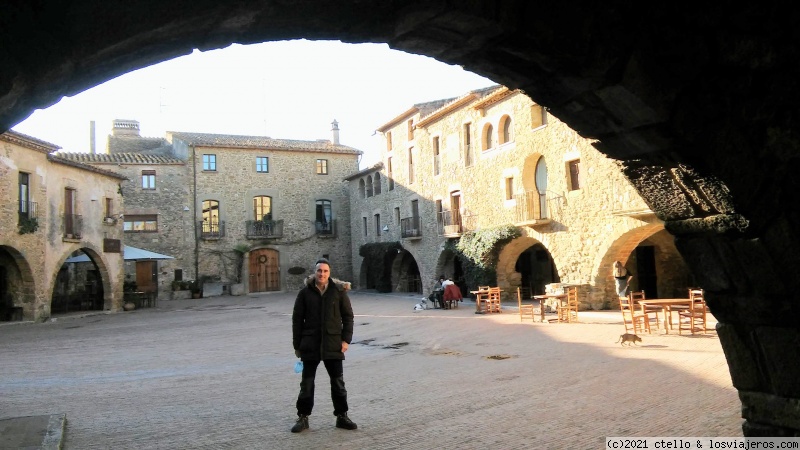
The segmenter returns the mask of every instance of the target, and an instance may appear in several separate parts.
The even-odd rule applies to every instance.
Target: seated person
[[[436,309],[442,308],[442,299],[444,291],[444,288],[442,284],[445,280],[444,275],[441,275],[435,284],[432,292],[428,298],[432,303]]]
[[[445,309],[450,309],[453,305],[457,306],[457,302],[462,300],[461,292],[457,285],[449,278],[442,283],[444,288],[443,305]]]

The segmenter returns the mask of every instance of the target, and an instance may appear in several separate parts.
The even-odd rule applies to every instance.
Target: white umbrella
[[[142,249],[125,245],[123,247],[123,258],[127,261],[150,260],[174,259],[173,257]],[[84,254],[68,258],[64,263],[70,263],[89,262],[90,258],[84,252]]]

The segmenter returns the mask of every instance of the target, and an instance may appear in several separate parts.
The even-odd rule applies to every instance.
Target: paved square
[[[505,306],[503,315],[475,315],[473,302],[463,302],[459,309],[412,311],[419,297],[399,294],[350,293],[356,317],[354,339],[344,366],[352,418],[360,427],[355,432],[336,429],[324,370],[317,379],[316,404],[309,431],[297,434],[288,432],[296,417],[294,406],[300,379],[294,371],[290,318],[295,292],[237,297],[221,297],[161,303],[157,309],[56,319],[44,324],[5,324],[0,330],[0,418],[66,413],[65,449],[226,449],[307,448],[388,449],[492,448],[503,449],[557,448],[602,449],[607,436],[741,436],[740,404],[715,332],[701,336],[643,335],[639,347],[624,347],[615,342],[624,331],[619,311],[581,312],[579,324],[521,323],[514,307]]]

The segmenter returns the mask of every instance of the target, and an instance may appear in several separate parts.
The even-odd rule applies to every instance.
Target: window
[[[414,183],[415,175],[414,170],[413,151],[413,147],[411,147],[408,151],[408,180],[409,184],[410,184]]]
[[[376,236],[381,236],[381,225],[380,214],[375,214],[374,218],[375,224]]]
[[[400,223],[400,209],[399,207],[395,207],[394,210],[395,223],[399,225]]]
[[[486,124],[484,128],[484,133],[483,137],[482,150],[488,150],[492,148],[494,139],[493,132],[493,126],[490,124]]]
[[[546,112],[543,106],[537,105],[531,105],[531,128],[538,128],[543,126],[547,124]]]
[[[315,217],[316,229],[319,234],[332,234],[333,232],[332,205],[331,200],[316,200]]]
[[[442,200],[436,200],[435,202],[435,206],[437,218],[437,223],[441,231],[443,224],[443,205]]]
[[[64,221],[65,235],[72,236],[80,235],[80,218],[75,213],[76,200],[77,196],[75,190],[70,188],[65,188],[64,195],[65,193],[64,202]]]
[[[363,223],[363,233],[365,237],[368,236],[368,221],[367,217],[362,217]]]
[[[413,140],[414,138],[414,120],[410,118],[407,122],[408,132],[408,140]]]
[[[500,124],[500,128],[499,143],[504,144],[513,141],[513,129],[512,122],[510,117],[506,115],[501,118]]]
[[[257,196],[253,198],[254,216],[254,220],[272,220],[272,213],[271,204],[272,198],[269,196]]]
[[[366,198],[366,185],[364,179],[360,179],[359,182],[359,194],[362,199],[365,198]]]
[[[215,200],[206,200],[202,202],[202,233],[206,235],[211,234],[218,234],[220,225],[219,214],[219,202]]]
[[[19,217],[26,219],[32,217],[34,212],[30,200],[30,177],[28,173],[19,172],[18,177],[19,203],[18,207]]]
[[[256,157],[256,172],[259,173],[268,173],[269,171],[269,158],[267,157]]]
[[[125,232],[158,232],[158,224],[157,215],[126,215],[124,218],[124,226],[123,228]]]
[[[375,176],[373,181],[373,185],[374,195],[378,195],[380,194],[382,189],[381,186],[381,180],[380,173],[375,173]]]
[[[155,177],[156,173],[155,170],[144,170],[141,172],[142,180],[142,189],[149,190],[155,190]]]
[[[394,182],[392,172],[392,159],[390,156],[387,161],[387,168],[388,180],[387,182],[388,186],[388,190],[391,190],[390,191],[394,189]]]
[[[366,197],[372,197],[373,195],[373,186],[372,177],[368,176],[366,180],[365,187],[366,185]]]
[[[216,171],[216,154],[202,154],[203,167],[203,171]]]
[[[513,177],[509,177],[505,178],[505,199],[508,200],[513,200],[514,198],[514,181]]]
[[[474,158],[473,149],[471,143],[471,123],[466,123],[463,127],[464,159],[464,163],[466,167],[472,166]]]
[[[387,152],[391,152],[393,148],[392,138],[392,134],[391,132],[387,132],[386,134],[386,138]]]
[[[174,280],[177,281],[182,281],[183,279],[183,270],[181,269],[174,269]]]
[[[316,174],[327,175],[328,173],[328,161],[325,159],[317,159],[316,162]]]
[[[433,175],[440,175],[440,152],[439,137],[437,136],[432,139],[433,159]]]
[[[569,177],[569,191],[577,190],[581,189],[582,185],[582,178],[580,168],[580,159],[567,162]]]
[[[113,213],[113,199],[111,198],[105,198],[104,207],[104,216],[105,218],[112,217]]]

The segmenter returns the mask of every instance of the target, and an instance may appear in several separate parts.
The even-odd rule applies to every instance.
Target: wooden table
[[[539,301],[540,307],[540,317],[541,315],[540,321],[544,323],[545,311],[545,306],[544,302],[548,299],[557,299],[561,302],[568,297],[565,292],[564,294],[547,294],[535,295],[531,298]]]
[[[491,289],[486,290],[475,290],[469,292],[475,295],[476,307],[476,313],[482,313],[481,302],[488,302],[488,297]],[[503,291],[498,289],[498,293]]]
[[[667,335],[672,327],[671,307],[675,306],[689,306],[693,300],[688,298],[672,298],[668,299],[652,299],[638,300],[638,303],[644,306],[654,306],[661,307],[664,314],[664,328]]]

